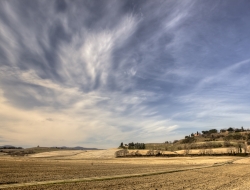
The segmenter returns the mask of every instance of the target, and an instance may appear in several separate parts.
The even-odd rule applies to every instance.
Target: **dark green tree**
[[[218,132],[217,129],[211,129],[210,128],[209,133],[217,133]]]
[[[203,134],[208,134],[210,132],[208,131],[202,131]]]

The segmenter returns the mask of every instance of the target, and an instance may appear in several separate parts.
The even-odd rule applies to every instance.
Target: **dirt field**
[[[35,186],[16,188],[12,189],[30,189],[34,190],[41,189],[54,189],[52,190],[61,189],[125,189],[130,189],[128,190],[137,189],[170,189],[168,190],[177,189],[209,189],[228,190],[233,189],[237,190],[242,189],[242,190],[249,189],[250,185],[249,178],[250,180],[249,167],[245,169],[246,165],[230,165],[230,169],[228,166],[223,166],[212,168],[201,169],[190,171],[157,175],[142,177],[138,177],[119,179],[100,181],[81,182],[49,185]]]
[[[97,158],[103,159],[107,159],[114,158],[115,156],[115,152],[119,150],[117,149],[110,149],[106,150],[68,150],[58,151],[48,152],[44,152],[36,154],[31,155],[28,157],[37,158],[52,158],[57,159],[55,158],[62,159],[99,159]]]
[[[106,151],[102,150],[98,155],[98,151],[81,152],[77,151],[67,152],[58,152],[42,153],[29,157],[11,157],[4,155],[0,156],[0,188],[8,187],[4,189],[99,189],[247,189],[250,184],[250,158],[228,157],[188,157],[162,158],[158,157],[142,158],[113,158],[114,148]],[[32,183],[32,186],[12,187],[14,185],[23,183]],[[36,182],[49,183],[41,185],[35,185]],[[142,174],[145,176],[131,176],[136,174]],[[78,180],[78,182],[71,182],[72,178]],[[208,167],[206,168],[198,169],[200,167]],[[55,184],[51,184],[54,179]]]

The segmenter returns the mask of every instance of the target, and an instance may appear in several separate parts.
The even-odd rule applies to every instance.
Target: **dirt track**
[[[80,182],[72,183],[55,184],[34,186],[15,188],[8,188],[11,189],[18,189],[22,190],[27,189],[88,189],[217,189],[221,190],[236,189],[248,189],[250,183],[248,182],[250,178],[249,165],[246,169],[246,165],[232,164],[231,165],[227,165],[209,168],[198,169],[185,171],[174,173],[161,174],[141,177],[124,178],[99,181]]]
[[[9,158],[0,160],[0,180],[1,184],[6,184],[25,183],[37,181],[44,181],[59,180],[72,179],[85,178],[105,176],[124,175],[128,175],[138,173],[149,173],[153,172],[175,170],[188,168],[193,166],[193,164],[172,164],[170,159],[170,163],[166,163],[167,161],[166,159],[125,159],[95,160],[51,160],[45,159]],[[201,164],[197,164],[194,166],[202,166]],[[158,160],[158,164],[156,161]]]

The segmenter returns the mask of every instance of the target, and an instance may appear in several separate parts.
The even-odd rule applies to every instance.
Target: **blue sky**
[[[0,5],[0,144],[10,144],[27,147],[34,146],[79,146],[104,148],[115,147],[122,142],[161,142],[178,139],[193,132],[214,128],[241,127],[250,128],[250,77],[249,73],[250,65],[250,1],[218,0],[205,1],[187,0],[147,0],[126,1],[112,0],[76,0],[72,1],[40,0],[1,0]]]

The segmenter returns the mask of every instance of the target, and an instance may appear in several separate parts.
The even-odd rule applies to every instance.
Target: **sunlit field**
[[[250,167],[249,165],[250,159],[243,157],[230,157],[222,156],[218,157],[214,156],[194,157],[158,157],[126,158],[115,158],[114,154],[118,149],[111,149],[107,150],[81,151],[58,151],[38,153],[22,157],[16,157],[5,155],[0,155],[0,188],[15,189],[202,189],[231,189],[245,186],[247,187],[248,183],[246,179],[250,177],[249,171]]]

